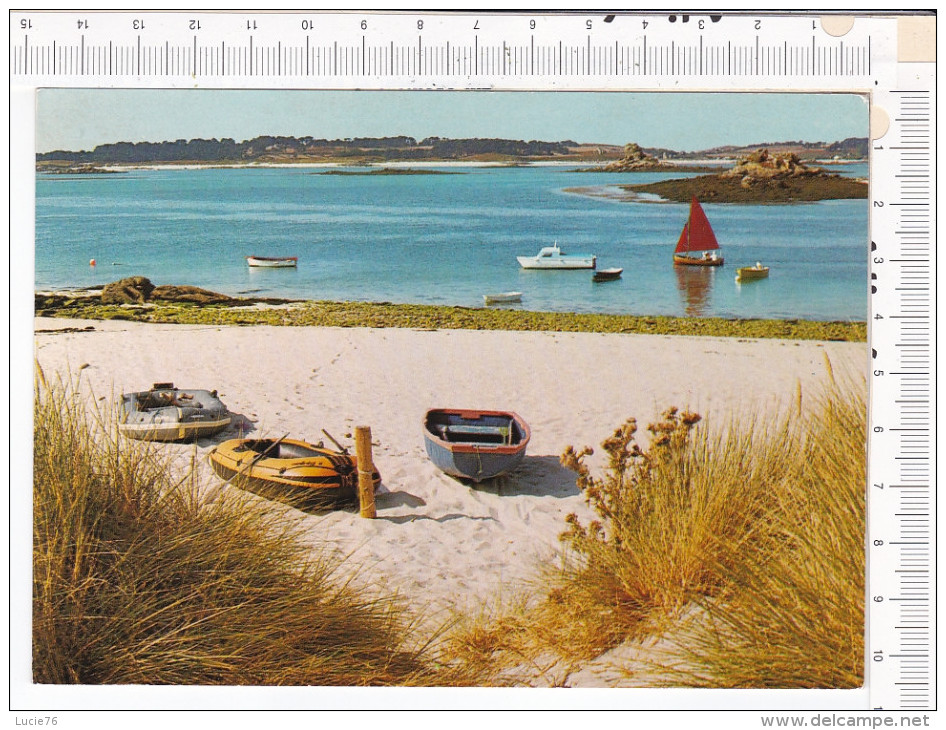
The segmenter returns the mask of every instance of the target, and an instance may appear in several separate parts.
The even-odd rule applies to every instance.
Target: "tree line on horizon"
[[[37,161],[64,161],[75,163],[194,161],[243,161],[275,156],[313,156],[360,157],[368,154],[385,158],[447,158],[483,154],[495,154],[513,156],[553,156],[566,154],[578,144],[571,140],[552,142],[486,138],[454,139],[431,137],[418,141],[413,137],[403,136],[375,138],[363,137],[330,140],[307,137],[260,136],[238,143],[232,138],[179,140],[162,142],[119,142],[100,145],[89,151],[72,151],[60,150],[37,154]]]
[[[498,155],[512,157],[552,157],[568,155],[580,144],[572,140],[552,142],[532,140],[528,141],[496,138],[457,138],[428,137],[420,141],[408,136],[378,137],[360,137],[330,140],[311,137],[268,136],[264,135],[240,142],[230,138],[197,139],[156,142],[119,142],[100,145],[91,150],[77,151],[59,150],[36,154],[37,162],[67,162],[73,164],[175,162],[186,161],[213,162],[230,162],[249,161],[277,157],[343,157],[361,158],[369,156],[384,160],[458,159],[476,155]],[[829,144],[822,142],[800,142],[761,143],[751,147],[797,146],[847,158],[866,158],[868,153],[868,138],[853,137]],[[668,157],[683,157],[696,154],[658,148],[643,150],[655,156]],[[748,147],[725,146],[703,151],[708,154],[719,154]]]

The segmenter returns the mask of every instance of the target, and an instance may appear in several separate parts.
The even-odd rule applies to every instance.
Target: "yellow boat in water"
[[[301,440],[284,439],[232,439],[222,443],[210,451],[209,457],[213,470],[217,475],[239,487],[267,497],[311,506],[357,502],[358,488],[357,458],[342,451],[333,451]],[[375,490],[380,482],[380,474],[374,469],[372,479]]]
[[[763,265],[758,261],[754,266],[738,268],[737,270],[736,279],[737,282],[767,278],[769,275],[769,267]]]

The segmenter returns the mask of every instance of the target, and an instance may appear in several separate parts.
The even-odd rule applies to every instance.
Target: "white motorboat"
[[[523,256],[517,257],[519,264],[526,269],[547,269],[551,270],[592,269],[596,268],[596,256],[589,254],[567,254],[556,244],[552,246],[542,248],[536,256]]]

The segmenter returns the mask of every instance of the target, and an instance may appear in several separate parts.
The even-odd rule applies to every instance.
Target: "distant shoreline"
[[[821,321],[797,319],[730,319],[718,317],[676,317],[672,316],[528,311],[516,308],[475,308],[456,306],[377,302],[292,300],[272,298],[234,299],[228,304],[200,304],[159,300],[135,305],[102,304],[97,297],[100,289],[36,292],[34,313],[40,317],[98,320],[119,320],[175,324],[319,326],[430,329],[449,329],[576,332],[700,336],[736,338],[866,342],[867,328],[865,321]]]

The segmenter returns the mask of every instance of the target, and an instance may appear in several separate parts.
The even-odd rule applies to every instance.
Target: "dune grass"
[[[773,526],[780,550],[752,556],[736,568],[724,593],[703,601],[704,620],[685,626],[673,641],[679,659],[665,675],[667,684],[715,687],[853,688],[862,685],[864,673],[865,569],[866,404],[862,398],[824,397],[809,424],[809,438],[805,439],[799,458],[798,478],[792,489],[780,493]]]
[[[35,683],[413,686],[568,684],[568,677],[610,650],[662,637],[661,648],[633,666],[617,667],[627,684],[718,687],[856,687],[863,677],[866,398],[864,385],[835,383],[813,404],[798,402],[781,417],[711,426],[692,413],[671,409],[647,429],[646,443],[633,419],[616,429],[602,444],[605,460],[598,476],[589,465],[592,450],[567,448],[561,460],[572,470],[596,519],[584,522],[572,514],[563,527],[564,557],[501,609],[458,618],[458,629],[434,636],[396,600],[355,589],[348,571],[301,540],[301,524],[240,491],[201,483],[194,468],[183,469],[151,445],[119,438],[111,421],[74,382],[47,383],[40,369],[34,405],[34,517],[33,676]]]
[[[368,596],[353,587],[337,562],[317,555],[282,511],[268,511],[239,491],[201,486],[193,469],[182,471],[151,445],[120,439],[109,421],[78,392],[75,381],[47,383],[40,369],[34,404],[33,678],[36,683],[252,685],[429,685],[474,684],[478,680],[436,663],[431,645],[421,642],[402,606],[392,598]]]
[[[670,409],[649,430],[648,446],[638,445],[638,425],[629,419],[602,444],[608,463],[597,477],[586,463],[593,450],[568,448],[561,461],[577,473],[577,482],[597,517],[585,525],[572,514],[562,538],[567,548],[565,562],[545,577],[552,587],[533,605],[473,619],[453,638],[453,651],[471,665],[502,666],[525,681],[567,683],[567,675],[612,648],[664,636],[660,651],[622,671],[627,681],[656,685],[724,687],[855,687],[863,678],[866,399],[863,388],[832,383],[828,393],[803,414],[800,404],[781,418],[710,429],[696,414]]]

